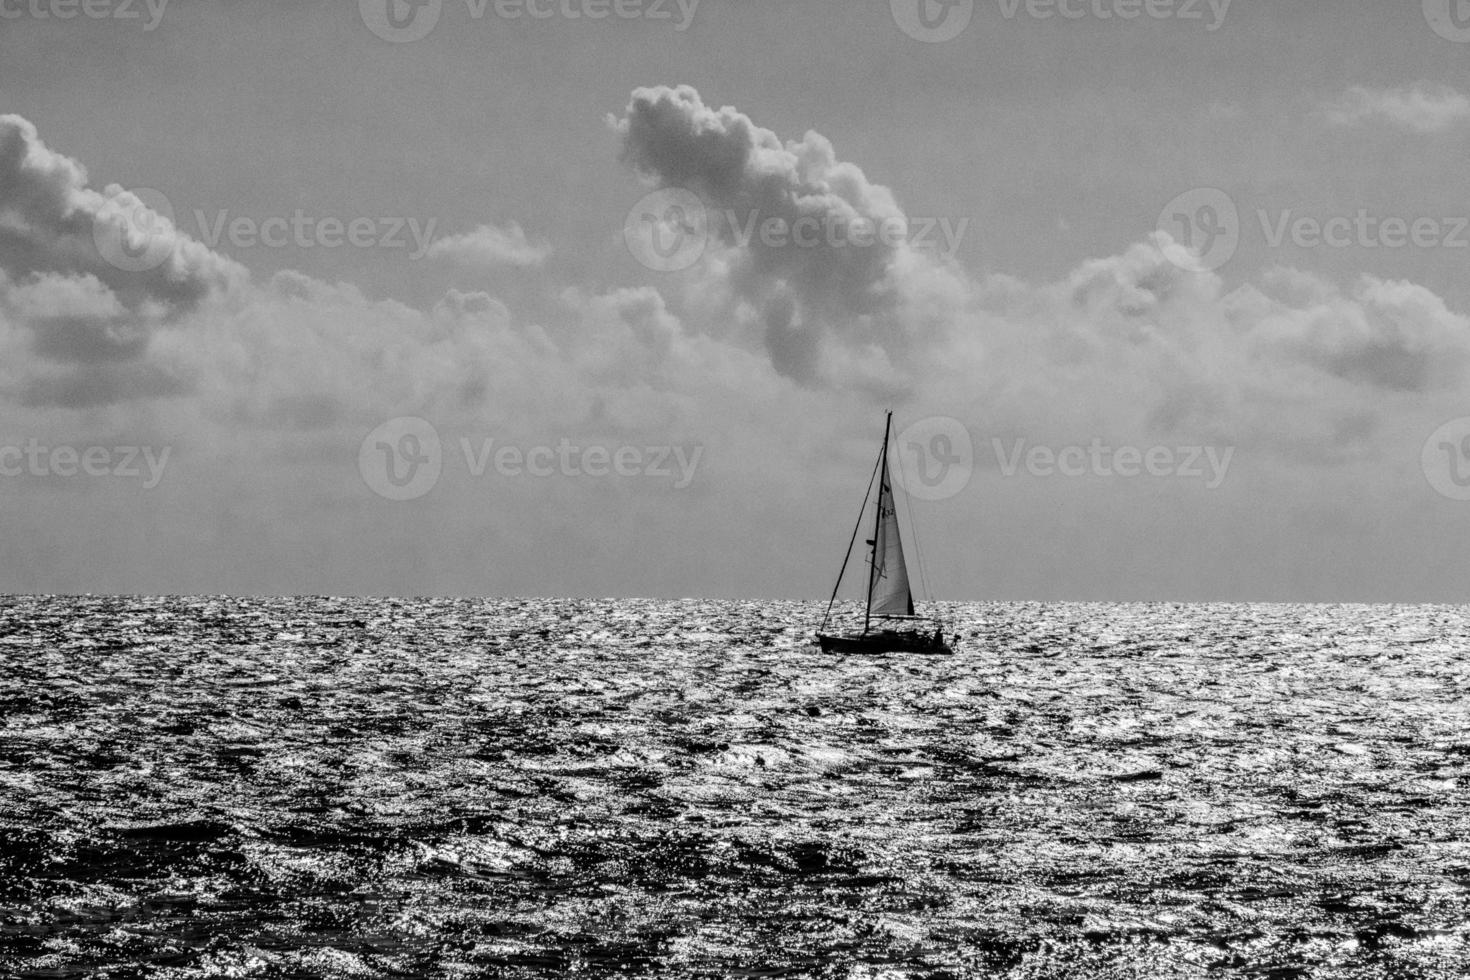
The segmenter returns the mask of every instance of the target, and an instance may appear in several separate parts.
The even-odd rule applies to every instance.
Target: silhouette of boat
[[[886,418],[882,449],[830,600],[817,638],[823,652],[880,654],[903,652],[948,654],[953,652],[944,639],[944,625],[935,618],[916,615],[899,526],[888,460],[892,420],[891,411]],[[867,541],[869,570],[863,628],[861,633],[827,633],[834,603],[872,496],[874,478],[878,486],[873,538]]]

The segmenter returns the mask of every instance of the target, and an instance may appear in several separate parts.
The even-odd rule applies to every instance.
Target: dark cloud
[[[44,374],[33,376],[26,381],[19,393],[18,400],[25,407],[82,409],[99,407],[127,401],[180,397],[193,393],[196,389],[191,380],[160,365],[145,363],[134,363],[123,365],[84,365],[60,374]]]
[[[37,319],[32,323],[34,353],[52,362],[88,364],[135,360],[145,354],[150,335],[134,321],[127,318],[63,317]]]

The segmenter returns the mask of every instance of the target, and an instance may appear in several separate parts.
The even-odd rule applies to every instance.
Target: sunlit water
[[[1459,977],[1470,973],[1470,818],[1465,795],[1470,754],[1466,610],[1430,607],[966,605],[947,610],[961,635],[955,657],[833,658],[808,644],[819,606],[780,603],[0,598],[0,976],[415,976],[1170,977]]]

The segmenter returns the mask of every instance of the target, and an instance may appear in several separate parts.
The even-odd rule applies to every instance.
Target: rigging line
[[[917,562],[921,597],[928,601],[933,599],[927,589],[927,578],[924,561],[923,551],[920,545],[918,534],[918,526],[915,520],[909,499],[910,493],[904,492],[903,497],[905,510],[911,530],[915,555]],[[900,444],[897,449],[899,476],[899,483],[906,488],[908,484],[903,464],[903,448]]]
[[[864,623],[864,636],[868,633],[871,625],[872,611],[872,595],[877,580],[880,576],[877,550],[880,537],[884,511],[882,502],[885,489],[891,494],[890,473],[888,462],[888,454],[892,424],[892,411],[888,410],[885,421],[885,433],[878,463],[878,479],[879,491],[875,509],[874,537],[871,543],[870,556],[869,582],[866,597]],[[893,519],[897,521],[896,508]],[[886,554],[884,570],[886,571]]]
[[[831,597],[826,611],[821,629],[825,630],[830,617],[832,608],[838,593],[850,559],[850,555],[865,514],[868,501],[872,491],[873,483],[877,476],[878,466],[882,462],[881,456],[870,478],[870,482],[864,496],[858,519],[856,523]]]

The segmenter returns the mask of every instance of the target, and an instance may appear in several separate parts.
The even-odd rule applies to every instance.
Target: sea
[[[796,602],[0,597],[0,976],[18,978],[414,977],[1065,978],[1459,978],[1470,975],[1470,608],[1421,606],[958,604],[939,607],[957,635],[955,655],[827,656],[811,643],[823,606]]]

